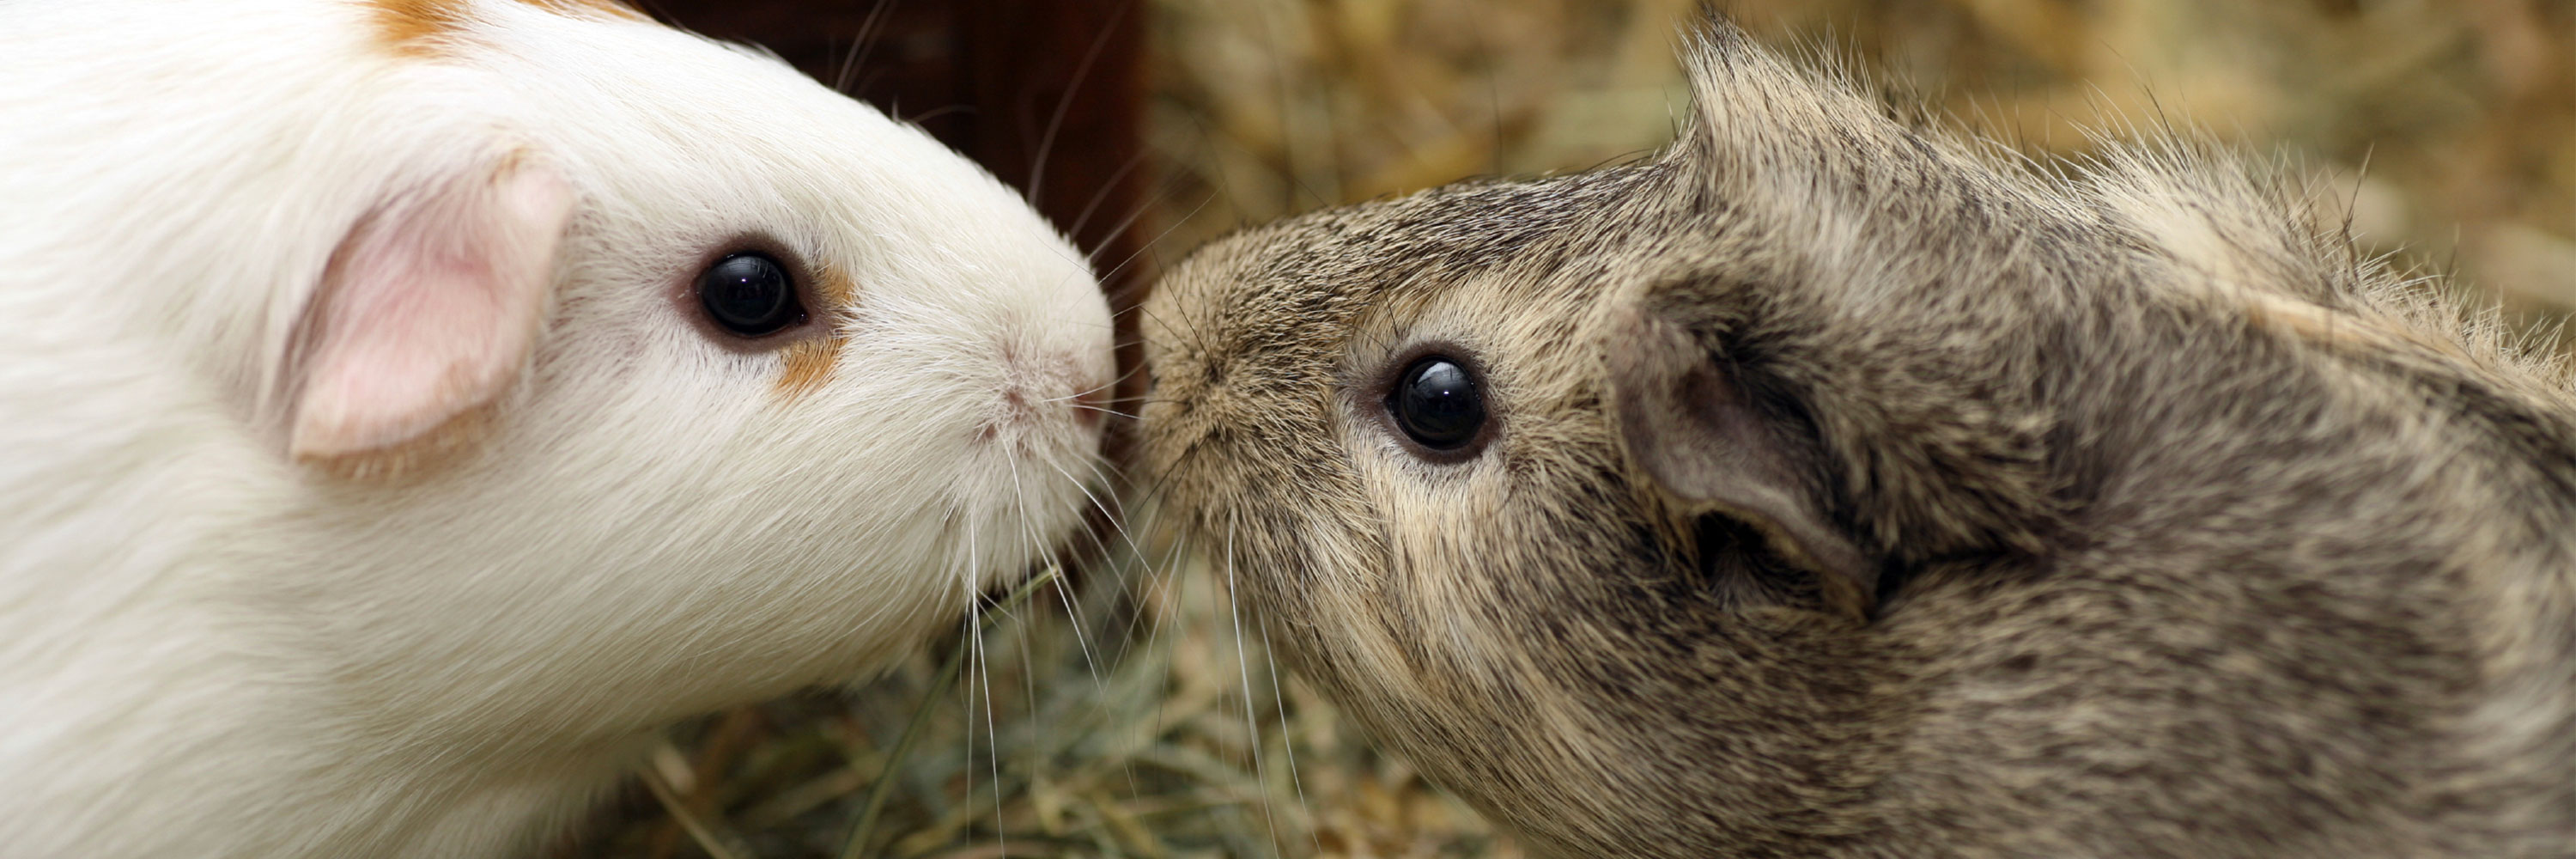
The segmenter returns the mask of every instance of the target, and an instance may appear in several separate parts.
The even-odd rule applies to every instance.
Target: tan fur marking
[[[334,456],[299,455],[297,461],[343,480],[389,483],[414,479],[445,470],[458,462],[491,432],[497,418],[496,404],[488,403],[465,411],[410,440],[384,448]]]
[[[836,269],[826,266],[818,268],[813,286],[818,322],[829,329],[822,337],[805,340],[788,346],[782,354],[782,370],[776,384],[776,392],[783,402],[791,402],[820,387],[829,380],[846,338],[839,330],[838,322],[847,316],[856,299],[855,286],[846,274]]]
[[[397,54],[422,57],[436,55],[439,39],[459,28],[465,20],[466,0],[372,0],[369,4],[375,11],[381,42]]]
[[[2355,355],[2391,352],[2424,351],[2476,364],[2475,359],[2458,345],[2400,325],[2385,324],[2358,314],[2338,314],[2310,304],[2253,291],[2244,293],[2246,318],[2257,327],[2273,330],[2327,351]]]
[[[801,341],[787,347],[782,354],[782,370],[776,384],[776,392],[782,401],[791,402],[821,387],[830,377],[846,338],[836,335]]]
[[[437,55],[443,39],[463,26],[468,19],[471,0],[367,0],[376,13],[380,41],[398,55],[428,57]],[[617,0],[517,0],[525,5],[572,17],[607,18],[650,22],[649,17]]]
[[[518,0],[524,4],[539,7],[560,13],[575,14],[589,13],[627,20],[650,21],[649,17],[618,0]]]
[[[826,266],[818,269],[815,286],[816,296],[824,307],[825,315],[838,315],[846,312],[856,302],[856,288],[848,275],[834,268]]]

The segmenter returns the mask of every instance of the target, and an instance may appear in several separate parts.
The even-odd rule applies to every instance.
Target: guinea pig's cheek
[[[1342,436],[1345,441],[1345,455],[1372,485],[1410,497],[1381,499],[1388,503],[1439,504],[1487,471],[1491,456],[1479,455],[1457,461],[1429,461],[1394,435],[1397,431],[1386,421],[1364,412],[1346,421],[1347,427]]]
[[[805,339],[787,346],[779,352],[779,365],[772,386],[772,395],[783,404],[791,404],[820,389],[830,380],[847,338],[836,332],[829,335]]]
[[[1383,540],[1391,569],[1365,578],[1383,579],[1372,586],[1377,589],[1395,588],[1416,595],[1443,587],[1437,579],[1446,574],[1438,568],[1447,566],[1432,544],[1446,542],[1442,535],[1478,525],[1459,502],[1475,495],[1472,466],[1446,467],[1415,462],[1398,446],[1372,452],[1374,459],[1363,466],[1369,511]]]

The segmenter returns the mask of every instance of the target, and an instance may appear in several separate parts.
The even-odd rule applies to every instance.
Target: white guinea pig
[[[753,52],[669,29],[609,3],[484,0],[182,2],[14,0],[0,3],[0,476],[0,848],[11,857],[248,856],[496,856],[531,851],[604,792],[652,730],[687,715],[856,677],[955,621],[974,594],[1019,574],[1077,527],[1099,462],[1096,393],[1112,380],[1110,317],[1085,261],[1008,189],[932,140]]]

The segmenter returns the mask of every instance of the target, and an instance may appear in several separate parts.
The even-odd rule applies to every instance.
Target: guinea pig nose
[[[1003,356],[1009,379],[999,391],[996,414],[979,434],[992,439],[1005,427],[1017,426],[1033,429],[1049,426],[1093,431],[1101,427],[1113,384],[1079,354],[1048,349],[1020,350],[1004,347]]]

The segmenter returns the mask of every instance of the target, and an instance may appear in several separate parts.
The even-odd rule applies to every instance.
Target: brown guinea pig
[[[1653,161],[1534,181],[1474,183],[1305,215],[1214,242],[1167,275],[1144,313],[1154,391],[1143,417],[1143,468],[1167,520],[1277,622],[1282,655],[1383,743],[1546,853],[1585,856],[2571,856],[2576,836],[2576,413],[2560,366],[2355,250],[2286,182],[2182,140],[2120,147],[2092,162],[2042,169],[1894,118],[1845,82],[1789,66],[1715,23],[1687,51],[1697,103],[1677,143]]]

